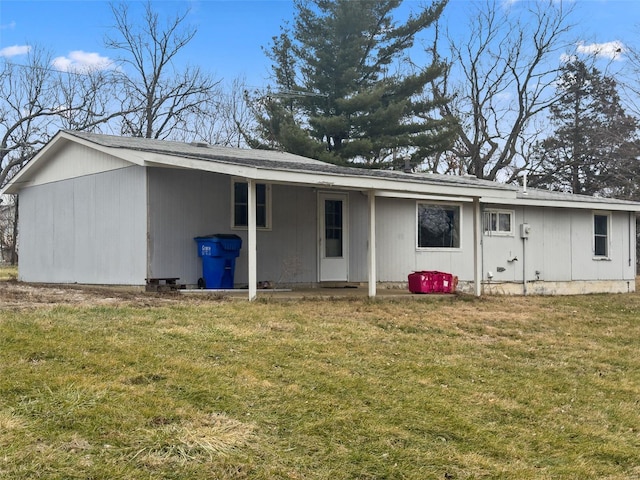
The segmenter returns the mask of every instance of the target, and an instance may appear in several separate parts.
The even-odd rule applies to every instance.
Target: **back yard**
[[[302,299],[294,301],[265,300],[253,302],[99,290],[36,287],[0,281],[0,479],[587,479],[640,479],[640,294],[563,297],[498,297],[478,299],[462,296],[408,298],[392,301]]]

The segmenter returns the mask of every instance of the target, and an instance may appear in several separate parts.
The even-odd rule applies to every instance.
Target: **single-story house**
[[[469,293],[552,294],[635,291],[636,265],[636,216],[640,210],[640,203],[522,188],[468,177],[341,167],[282,152],[230,148],[61,130],[0,193],[19,194],[19,279],[26,282],[143,285],[153,278],[179,278],[184,285],[197,286],[203,266],[194,237],[216,234],[236,234],[243,240],[235,266],[234,284],[248,289],[249,299],[255,298],[259,281],[288,287],[321,285],[325,282],[346,282],[367,285],[370,297],[382,286],[406,286],[409,273],[416,271],[442,271],[459,277],[458,289]]]

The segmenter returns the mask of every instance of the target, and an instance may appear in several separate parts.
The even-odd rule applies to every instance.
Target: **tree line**
[[[134,16],[127,3],[111,4],[112,28],[103,41],[117,59],[110,68],[61,71],[52,66],[52,55],[42,47],[34,47],[20,65],[5,59],[0,67],[0,186],[10,180],[60,128],[230,146],[281,150],[337,164],[366,168],[400,169],[476,177],[514,183],[525,171],[530,186],[574,193],[640,200],[638,118],[633,101],[637,97],[640,54],[625,45],[609,53],[610,63],[603,62],[603,52],[582,53],[572,20],[577,3],[552,0],[511,2],[509,6],[498,0],[470,1],[466,28],[454,29],[446,24],[448,0],[439,0],[399,19],[401,0],[294,0],[294,17],[263,49],[272,66],[268,87],[248,89],[241,78],[226,86],[196,65],[175,68],[176,63],[198,31],[187,23],[188,10],[163,19],[148,1],[142,17]],[[15,260],[15,222],[4,220],[0,238],[0,250]],[[625,63],[615,61],[616,55],[625,57]],[[4,217],[14,209],[3,208]]]

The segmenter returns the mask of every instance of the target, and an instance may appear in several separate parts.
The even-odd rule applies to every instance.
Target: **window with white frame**
[[[599,258],[609,258],[609,252],[610,218],[610,214],[604,213],[594,213],[593,218],[593,232],[594,236],[593,249],[594,257]]]
[[[485,235],[514,235],[513,226],[513,221],[514,211],[502,210],[488,209],[490,210],[485,210],[483,220],[483,227]]]
[[[232,228],[246,228],[248,225],[248,182],[232,181]],[[256,227],[262,229],[269,229],[271,226],[271,192],[270,185],[260,183],[256,183]]]
[[[417,203],[417,244],[418,248],[460,248],[460,243],[461,209],[459,205],[431,204],[426,203]]]

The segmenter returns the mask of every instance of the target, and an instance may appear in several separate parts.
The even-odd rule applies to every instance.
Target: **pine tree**
[[[630,197],[636,189],[634,177],[639,171],[637,157],[640,153],[636,139],[638,125],[634,118],[626,114],[621,104],[615,80],[603,75],[597,68],[588,68],[582,61],[574,60],[563,67],[557,88],[563,92],[560,101],[551,108],[551,120],[555,128],[554,135],[539,143],[536,153],[538,164],[530,180],[533,185],[580,194]]]
[[[400,24],[391,15],[402,0],[295,0],[296,18],[292,29],[284,28],[267,53],[272,62],[274,84],[271,94],[264,96],[258,121],[262,146],[279,149],[339,164],[352,164],[375,168],[399,168],[404,166],[404,159],[409,156],[414,167],[427,155],[440,150],[452,140],[449,122],[431,116],[435,103],[427,98],[427,85],[443,73],[443,66],[435,63],[424,69],[409,68],[408,50],[413,46],[416,35],[428,28],[439,16],[446,3],[442,0]]]

